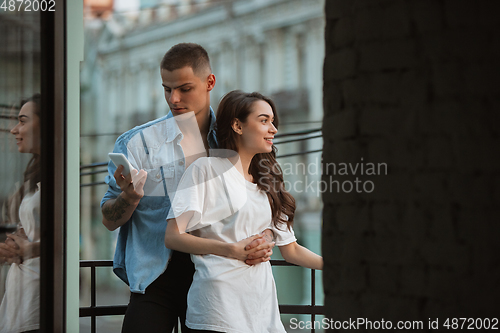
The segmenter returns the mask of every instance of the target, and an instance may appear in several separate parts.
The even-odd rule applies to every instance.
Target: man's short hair
[[[188,66],[192,68],[195,75],[204,75],[207,71],[207,75],[211,73],[211,69],[209,57],[207,51],[200,45],[193,43],[180,43],[170,48],[164,56],[161,62],[161,69],[165,69],[171,71]]]

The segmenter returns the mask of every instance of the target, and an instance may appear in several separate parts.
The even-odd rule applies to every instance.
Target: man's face
[[[211,73],[204,79],[200,78],[199,76],[195,75],[191,67],[187,66],[182,68],[171,71],[165,69],[161,69],[162,84],[164,89],[165,98],[174,116],[194,111],[196,115],[203,112],[208,112],[210,104],[209,92],[212,90],[215,83],[215,77]]]

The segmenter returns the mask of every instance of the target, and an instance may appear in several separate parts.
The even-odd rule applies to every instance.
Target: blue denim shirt
[[[185,163],[183,151],[180,142],[183,136],[171,112],[168,115],[132,129],[121,135],[116,141],[113,152],[118,153],[123,153],[134,167],[139,170],[144,169],[148,174],[144,189],[145,194],[130,219],[120,227],[113,264],[113,271],[121,279],[130,286],[132,292],[141,293],[166,270],[172,251],[164,246],[164,237],[167,224],[166,220],[171,204],[169,193],[174,193],[177,186],[185,170]],[[105,180],[109,187],[101,202],[101,207],[107,200],[116,198],[121,192],[113,175],[117,168],[111,160],[108,165],[108,174]],[[210,107],[210,127],[207,139],[210,148],[218,148],[215,133],[215,114]]]

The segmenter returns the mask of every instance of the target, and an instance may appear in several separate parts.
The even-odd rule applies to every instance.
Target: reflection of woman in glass
[[[8,262],[12,263],[6,278],[5,294],[0,306],[0,332],[23,332],[39,330],[39,313],[40,307],[39,300],[40,266],[40,220],[39,216],[40,206],[40,95],[36,94],[22,104],[18,117],[18,124],[10,131],[16,138],[19,153],[29,153],[33,155],[24,174],[24,183],[15,195],[20,199],[19,213],[20,229],[14,234],[9,234],[6,242],[0,245],[3,252],[9,251],[13,254],[8,258],[0,258],[0,262]]]

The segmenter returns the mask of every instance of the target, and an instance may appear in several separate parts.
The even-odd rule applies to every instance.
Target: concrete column
[[[485,318],[498,317],[500,286],[499,260],[500,164],[498,157],[499,137],[499,77],[496,71],[500,54],[498,34],[500,23],[495,16],[500,8],[496,1],[396,1],[388,0],[366,1],[326,0],[326,55],[324,69],[324,160],[323,179],[328,182],[336,180],[353,184],[357,180],[370,186],[360,191],[332,190],[324,194],[323,252],[325,256],[324,283],[327,317],[338,319],[367,318],[374,321],[421,320],[427,331],[429,319],[439,318],[440,329],[447,318]],[[357,172],[339,173],[342,162],[358,167]],[[386,163],[388,172],[378,169],[379,163]],[[371,163],[376,166],[368,172]]]

